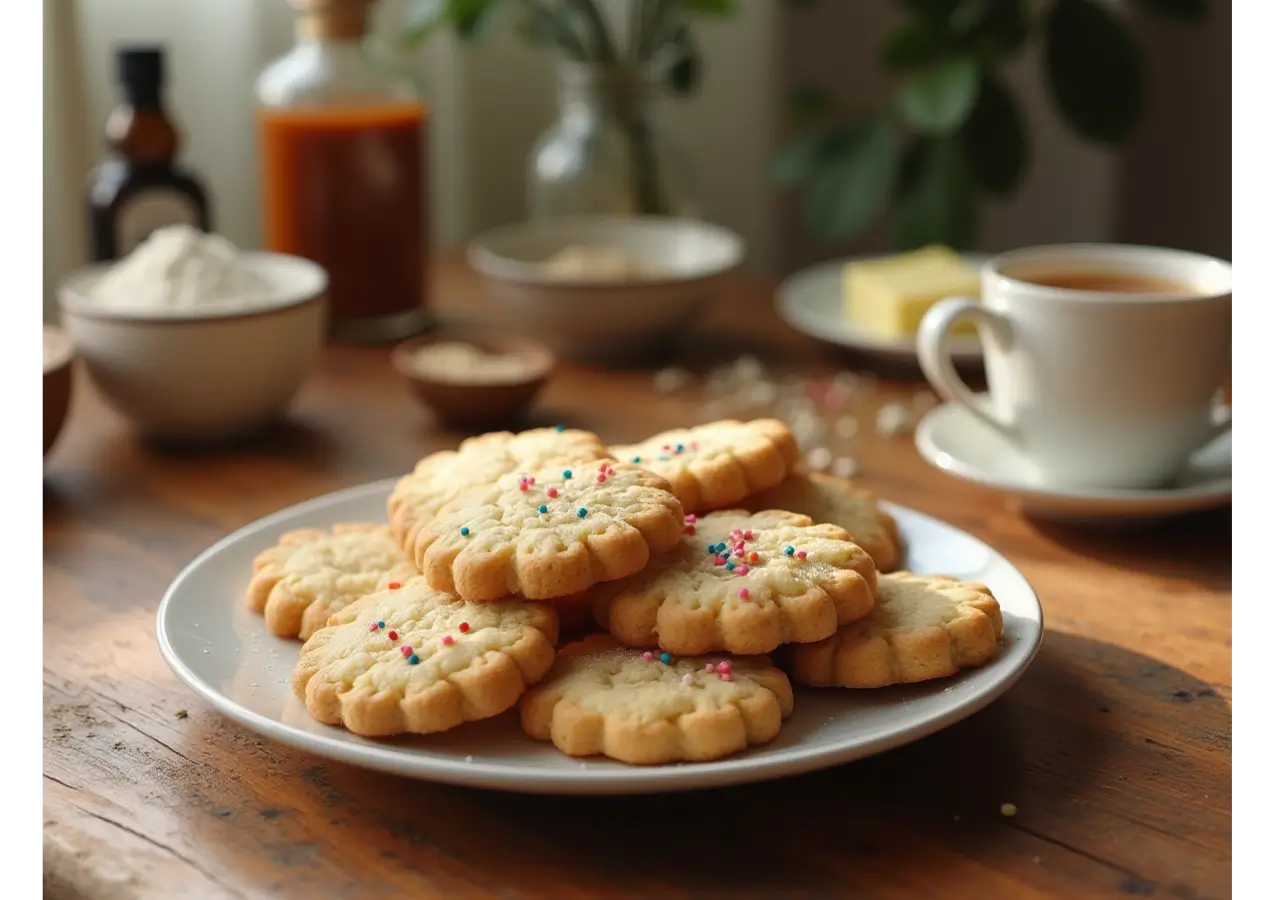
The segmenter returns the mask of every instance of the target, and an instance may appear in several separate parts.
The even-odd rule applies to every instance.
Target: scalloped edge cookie
[[[385,737],[405,733],[427,734],[445,731],[467,722],[495,716],[514,706],[527,687],[542,678],[554,664],[558,622],[552,607],[515,599],[483,604],[467,602],[430,588],[419,576],[399,588],[368,595],[333,616],[332,623],[316,632],[303,646],[292,680],[293,690],[316,720],[368,737]]]
[[[700,513],[736,505],[748,495],[781,483],[800,462],[800,450],[791,430],[781,421],[772,418],[743,421],[727,419],[688,428],[667,430],[636,444],[613,446],[610,451],[616,459],[647,467],[668,480],[687,513]]]
[[[821,473],[798,472],[778,485],[747,497],[740,505],[748,510],[783,509],[809,516],[816,522],[830,523],[846,529],[858,544],[866,550],[873,559],[879,572],[890,572],[899,564],[903,551],[902,539],[896,520],[881,507],[875,494],[846,479]]]
[[[326,625],[331,615],[363,596],[396,582],[401,583],[419,575],[419,571],[397,543],[387,526],[367,523],[340,523],[327,531],[319,529],[298,529],[283,533],[274,545],[258,554],[253,563],[254,573],[246,592],[247,605],[255,612],[263,614],[267,627],[278,637],[307,639],[316,631]],[[317,564],[303,572],[289,566],[289,561],[309,545],[351,545],[354,555],[363,556],[363,564],[357,569],[331,564],[316,548]],[[393,562],[387,567],[372,557],[380,557]],[[350,583],[356,580],[369,582],[365,587]]]
[[[575,757],[602,755],[633,765],[653,765],[681,761],[699,762],[718,759],[774,739],[794,707],[793,691],[788,678],[765,658],[673,658],[664,663],[657,655],[621,646],[609,635],[594,635],[562,648],[550,674],[524,696],[521,706],[522,728],[534,739],[551,741],[564,754]]]
[[[835,635],[821,642],[788,647],[785,666],[796,683],[814,687],[874,688],[948,677],[963,669],[984,665],[997,655],[1004,632],[1000,606],[987,586],[944,575],[919,576],[908,571],[882,575],[878,580],[878,603],[865,619],[841,627]]]

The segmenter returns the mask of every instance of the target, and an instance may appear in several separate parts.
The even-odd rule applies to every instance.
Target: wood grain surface
[[[214,450],[183,450],[140,444],[79,373],[68,428],[46,463],[44,479],[45,895],[52,898],[739,897],[1013,898],[1135,896],[1220,899],[1231,894],[1230,508],[1129,531],[1084,530],[1026,521],[994,493],[947,478],[921,462],[908,436],[875,436],[871,412],[883,402],[912,399],[921,388],[915,372],[886,372],[856,401],[863,428],[853,444],[861,481],[889,499],[937,516],[991,543],[1023,570],[1043,601],[1047,631],[1039,657],[1017,686],[988,709],[931,738],[859,763],[766,784],[676,795],[624,798],[561,798],[511,795],[408,781],[314,758],[254,735],[209,709],[170,675],[155,646],[154,609],[167,584],[193,556],[226,533],[280,507],[326,492],[403,472],[425,452],[453,446],[463,436],[438,429],[392,372],[385,349],[331,348],[285,424],[254,440]],[[567,422],[619,443],[704,418],[695,394],[657,394],[649,370],[611,371],[565,364],[531,415],[532,423]],[[807,342],[774,320],[767,289],[740,283],[681,342],[681,363],[700,369],[751,351],[776,368],[815,374],[867,369],[867,362]],[[482,292],[460,265],[444,264],[435,283],[441,313],[451,317],[485,316]]]

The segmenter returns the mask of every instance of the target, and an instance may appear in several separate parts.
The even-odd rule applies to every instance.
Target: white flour
[[[116,310],[175,312],[213,306],[225,308],[246,307],[258,304],[270,295],[270,285],[261,275],[245,267],[240,252],[225,238],[205,233],[188,225],[175,225],[156,230],[126,257],[114,264],[95,285],[89,296],[96,304]]]

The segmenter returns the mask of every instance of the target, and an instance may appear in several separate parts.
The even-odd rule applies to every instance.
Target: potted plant
[[[1042,75],[1060,117],[1083,139],[1118,146],[1133,133],[1144,107],[1145,78],[1137,46],[1121,17],[1103,0],[899,0],[908,17],[881,46],[881,64],[900,76],[896,91],[883,107],[851,120],[840,117],[827,91],[807,86],[793,94],[793,111],[799,130],[775,158],[772,175],[780,185],[801,190],[806,224],[815,236],[828,240],[849,240],[887,216],[896,243],[902,250],[937,243],[965,249],[976,240],[980,197],[1015,193],[1030,165],[1030,140],[1011,87],[1001,73],[1005,64],[1033,40],[1042,43]],[[1163,16],[1194,22],[1207,14],[1208,0],[1134,0],[1138,5]]]
[[[526,40],[553,50],[560,58],[559,117],[533,148],[528,171],[528,200],[532,216],[583,213],[696,215],[693,182],[685,155],[662,133],[654,116],[654,101],[662,94],[688,96],[698,85],[701,65],[693,28],[697,19],[730,15],[736,0],[627,0],[619,17],[607,14],[617,6],[596,0],[409,0],[405,33],[409,45],[418,43],[440,27],[451,26],[463,41],[477,40],[499,17],[509,17]]]

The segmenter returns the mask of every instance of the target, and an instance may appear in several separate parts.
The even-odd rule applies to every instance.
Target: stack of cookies
[[[635,765],[716,759],[773,739],[795,707],[792,684],[864,689],[944,677],[992,659],[1003,631],[998,604],[984,585],[894,571],[903,553],[895,523],[873,497],[846,480],[799,471],[797,444],[785,424],[775,420],[728,421],[663,433],[637,445],[606,447],[593,433],[559,428],[483,435],[426,458],[398,482],[388,502],[388,524],[362,523],[288,533],[257,558],[247,600],[276,635],[305,641],[293,678],[294,690],[317,720],[369,737],[440,732],[520,706],[524,731],[572,756],[603,755]]]

